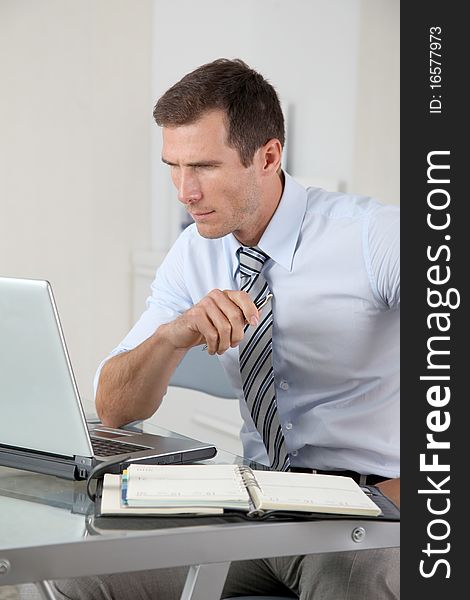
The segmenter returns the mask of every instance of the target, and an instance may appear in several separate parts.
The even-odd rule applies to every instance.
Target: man
[[[196,222],[182,232],[157,272],[145,313],[100,368],[96,378],[96,408],[103,422],[112,427],[152,416],[162,402],[171,375],[188,348],[206,345],[209,353],[218,355],[237,393],[244,422],[242,437],[245,455],[277,469],[310,470],[351,474],[358,482],[373,483],[399,504],[399,298],[398,209],[368,198],[303,188],[280,168],[285,125],[275,90],[262,76],[240,61],[220,59],[194,70],[168,90],[157,102],[153,115],[163,134],[162,161],[168,165],[180,200]],[[250,594],[297,593],[301,599],[382,599],[399,597],[398,552],[397,548],[233,563],[222,597]],[[140,586],[150,598],[176,598],[182,586],[183,572],[175,570],[147,572],[130,576],[112,576],[82,583],[81,591],[66,597],[125,598]]]

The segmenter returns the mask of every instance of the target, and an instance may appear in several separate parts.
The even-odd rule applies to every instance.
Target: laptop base
[[[76,480],[86,478],[85,471],[75,464],[68,458],[64,457],[43,456],[39,453],[35,454],[12,448],[4,447],[0,447],[0,465],[2,466],[34,472],[48,475],[52,475],[69,480]],[[83,478],[79,475],[85,475]]]

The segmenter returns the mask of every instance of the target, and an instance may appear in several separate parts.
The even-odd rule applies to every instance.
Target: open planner
[[[382,510],[352,478],[341,476],[272,471],[255,471],[246,466],[232,465],[144,465],[132,464],[120,475],[106,473],[102,482],[100,515],[145,515],[222,514],[228,511],[240,511],[254,517],[261,516],[271,511],[282,511],[375,517],[381,515]]]

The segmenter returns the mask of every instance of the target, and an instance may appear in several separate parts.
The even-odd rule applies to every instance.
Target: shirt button
[[[298,452],[299,451],[295,450],[291,452],[291,455],[295,457],[298,456]]]
[[[291,430],[293,426],[291,422],[287,422],[285,426],[286,430]]]
[[[280,383],[280,385],[281,389],[286,390],[290,389],[289,388],[289,385],[287,381],[283,380]]]

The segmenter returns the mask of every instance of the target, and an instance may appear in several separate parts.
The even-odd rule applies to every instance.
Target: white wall
[[[95,0],[0,0],[0,273],[4,275],[46,278],[52,282],[80,388],[85,397],[90,397],[94,372],[98,363],[127,331],[131,317],[131,251],[149,245],[149,148],[152,117],[150,89],[151,21],[151,1]]]
[[[353,155],[353,175],[350,188],[355,191],[379,197],[386,202],[396,204],[400,203],[400,166],[399,157],[400,135],[399,119],[400,97],[400,79],[399,75],[400,57],[400,21],[399,0],[362,0],[361,5],[358,88],[355,116],[355,129]]]

